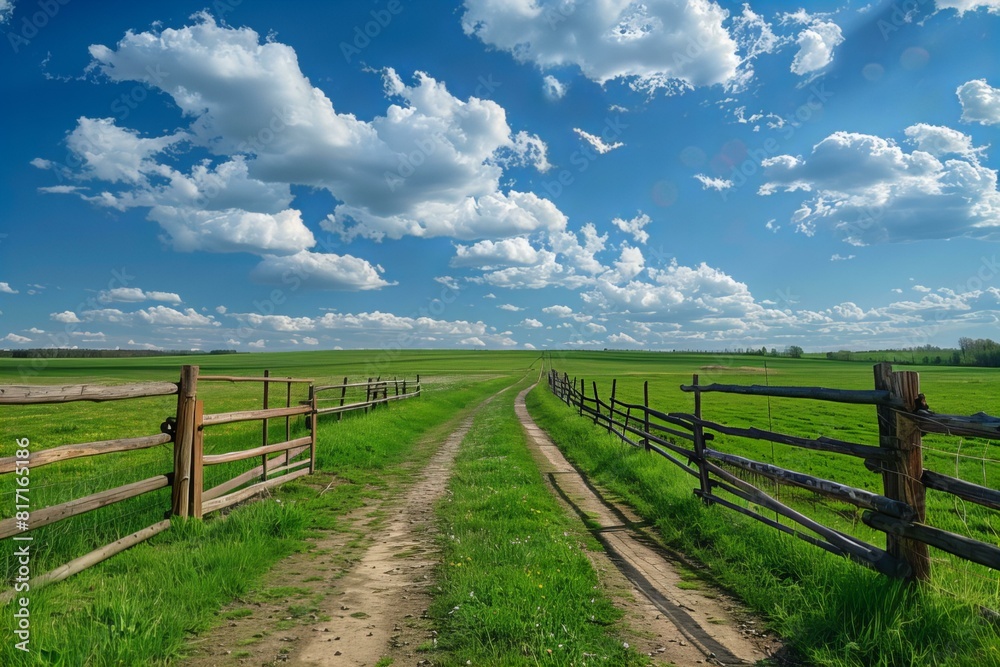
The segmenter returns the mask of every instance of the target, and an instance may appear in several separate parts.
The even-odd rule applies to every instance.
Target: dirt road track
[[[381,657],[393,657],[395,664],[413,664],[421,659],[412,657],[417,646],[428,639],[428,633],[418,622],[431,602],[426,588],[431,584],[431,569],[436,562],[433,529],[435,504],[445,493],[455,457],[478,412],[500,393],[483,402],[450,433],[398,507],[396,517],[390,521],[378,539],[337,587],[343,592],[337,598],[340,604],[335,641],[322,632],[310,633],[312,640],[300,648],[292,664],[314,667],[362,667],[374,664]]]
[[[553,488],[578,515],[597,527],[591,531],[604,547],[612,564],[633,586],[638,610],[629,621],[657,645],[645,651],[658,661],[671,662],[680,665],[710,664],[723,665],[747,665],[768,657],[765,648],[747,638],[740,628],[740,622],[733,614],[734,603],[717,593],[681,588],[682,579],[669,555],[641,530],[640,520],[624,508],[620,508],[605,499],[564,457],[545,432],[536,425],[527,411],[524,399],[529,387],[516,397],[515,410],[529,437],[529,441],[539,454],[540,468],[550,481]]]

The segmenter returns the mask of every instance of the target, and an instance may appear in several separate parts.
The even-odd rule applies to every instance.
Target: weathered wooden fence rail
[[[407,380],[395,378],[391,380],[378,378],[368,378],[367,382],[350,383],[345,376],[341,384],[320,386],[315,388],[316,394],[332,392],[333,396],[317,396],[317,401],[324,403],[329,402],[339,402],[338,405],[317,408],[316,415],[338,414],[338,420],[342,418],[344,412],[362,409],[366,412],[374,406],[421,395],[420,375],[416,375],[416,381],[407,386]],[[364,399],[361,399],[360,390],[364,388]],[[392,386],[392,394],[389,393]]]
[[[889,363],[874,366],[874,390],[845,390],[815,387],[699,384],[697,375],[680,390],[694,394],[695,413],[663,412],[650,408],[648,382],[643,384],[643,404],[621,402],[617,398],[617,381],[613,380],[608,401],[601,399],[596,382],[592,382],[592,395],[588,396],[586,382],[551,370],[547,379],[552,392],[569,405],[627,443],[661,455],[700,481],[694,492],[707,503],[723,506],[833,553],[849,558],[892,577],[923,581],[930,579],[929,545],[970,561],[1000,570],[1000,547],[927,525],[925,489],[943,492],[993,510],[1000,510],[1000,491],[923,468],[921,433],[938,433],[1000,440],[1000,419],[981,413],[972,416],[942,415],[921,409],[918,373],[893,371]],[[879,447],[825,437],[807,438],[753,428],[732,427],[702,418],[701,395],[712,392],[816,400],[875,406]],[[715,433],[861,458],[868,470],[883,475],[883,490],[880,494],[707,447]],[[886,534],[885,550],[822,524],[786,505],[747,480],[757,476],[781,484],[809,490],[820,496],[861,507],[863,523]],[[733,501],[719,493],[768,509],[799,526],[789,526]]]
[[[370,379],[365,383],[347,383],[317,387],[312,379],[273,377],[266,370],[263,377],[200,375],[198,366],[183,366],[179,382],[137,383],[109,386],[91,384],[63,386],[34,385],[0,386],[0,405],[58,404],[75,401],[103,402],[178,395],[176,412],[159,425],[159,434],[29,450],[27,458],[13,456],[0,458],[0,478],[75,459],[173,445],[173,467],[162,474],[43,508],[32,507],[27,521],[16,516],[0,520],[0,540],[27,540],[29,531],[168,487],[171,487],[171,507],[164,507],[166,518],[29,580],[32,590],[64,579],[170,528],[170,516],[200,517],[247,500],[264,491],[315,471],[318,416],[334,411],[369,410],[375,406],[420,395],[419,375],[417,381]],[[205,414],[204,402],[198,398],[199,385],[206,382],[261,383],[263,387],[262,409]],[[259,420],[262,425],[261,446],[205,455],[206,429],[219,425]],[[205,490],[204,473],[206,467],[257,458],[261,463]],[[318,391],[340,390],[338,407],[318,409]],[[284,440],[270,443],[269,420],[285,419]],[[292,438],[291,418],[302,415],[306,420],[308,435]],[[271,386],[285,384],[284,405],[271,407]],[[292,385],[307,385],[308,400],[292,403]],[[347,389],[365,388],[366,400],[356,400]],[[13,589],[0,594],[0,605],[13,598]]]
[[[175,479],[173,471],[165,471],[159,475],[44,508],[32,509],[27,520],[11,517],[0,522],[0,540],[13,539],[30,540],[29,531],[152,492],[170,485]],[[96,385],[43,386],[18,386],[0,387],[0,404],[21,404],[64,403],[74,401],[121,401],[178,394],[179,386],[174,383],[144,383],[107,387]],[[30,449],[27,458],[14,456],[0,459],[0,479],[23,470],[31,470],[55,463],[118,452],[139,450],[173,442],[173,434],[161,433],[156,435],[88,443],[66,445],[45,450]],[[32,578],[28,584],[34,588],[60,581],[170,528],[170,520],[161,520],[107,545],[102,546],[47,573]],[[0,595],[0,602],[7,602],[14,596],[12,590]],[[23,506],[32,505],[29,496]],[[12,488],[18,488],[11,479]]]

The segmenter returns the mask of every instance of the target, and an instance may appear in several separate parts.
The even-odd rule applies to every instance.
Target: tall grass
[[[627,446],[582,418],[551,394],[543,382],[528,397],[528,406],[533,416],[572,461],[597,482],[626,499],[646,519],[654,522],[664,542],[705,564],[709,575],[767,618],[769,626],[812,663],[842,667],[1000,664],[1000,638],[997,627],[981,616],[977,604],[931,590],[905,586],[720,507],[705,507],[692,493],[691,478],[661,458]]]
[[[620,614],[600,590],[585,548],[600,548],[562,509],[548,490],[526,445],[525,436],[513,412],[514,390],[499,396],[478,415],[460,450],[449,485],[450,495],[440,506],[442,552],[438,575],[439,591],[429,611],[440,627],[435,651],[427,655],[437,665],[645,665],[649,661],[632,650],[615,634],[615,623]]]

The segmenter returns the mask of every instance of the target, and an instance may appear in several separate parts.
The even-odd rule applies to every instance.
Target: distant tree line
[[[132,358],[169,356],[238,354],[236,350],[228,350],[222,349],[209,351],[173,350],[81,349],[42,348],[26,348],[28,349],[0,350],[0,357],[25,358]]]
[[[966,337],[959,338],[959,348],[963,362],[971,365],[989,367],[1000,367],[1000,344],[990,339],[973,339]]]
[[[903,349],[860,351],[843,350],[825,353],[826,358],[839,361],[862,361],[869,362],[888,361],[896,363],[907,363],[921,365],[940,365],[990,367],[1000,367],[1000,344],[990,339],[974,339],[967,337],[961,337],[958,348],[945,348],[929,345]]]
[[[735,355],[762,356],[800,358],[804,355],[804,351],[802,347],[794,345],[784,347],[781,351],[776,346],[769,349],[765,346],[758,348],[754,347],[746,348],[741,347],[735,348],[726,348],[723,350],[670,350],[673,352],[690,352],[704,354]],[[607,347],[604,351],[610,351]]]
[[[925,345],[911,348],[862,351],[841,350],[834,352],[827,352],[825,355],[827,359],[841,361],[881,362],[904,363],[919,365],[963,365],[963,360],[959,350],[950,348],[943,348],[931,345]]]

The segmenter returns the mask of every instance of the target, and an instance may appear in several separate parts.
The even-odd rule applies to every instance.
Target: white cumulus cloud
[[[612,224],[621,231],[632,235],[637,243],[644,244],[648,241],[649,235],[644,228],[651,222],[651,218],[640,211],[637,216],[629,220],[618,218],[612,219]]]
[[[791,71],[795,74],[802,76],[824,69],[833,61],[834,50],[845,40],[841,28],[833,22],[812,16],[802,9],[792,14],[786,14],[784,18],[785,22],[793,22],[806,24],[795,40],[799,49],[792,60]]]
[[[293,48],[248,29],[221,25],[203,12],[188,26],[127,33],[115,46],[91,45],[92,68],[113,82],[142,82],[171,99],[188,125],[160,136],[146,136],[109,118],[81,118],[66,143],[80,165],[74,170],[39,157],[31,162],[38,168],[55,170],[75,184],[62,189],[98,205],[121,210],[143,207],[164,231],[163,240],[179,251],[248,252],[264,257],[254,277],[272,279],[277,271],[309,267],[311,282],[337,289],[369,289],[386,285],[377,268],[357,258],[316,252],[317,241],[296,206],[293,185],[329,191],[337,202],[321,226],[349,239],[449,236],[462,240],[507,238],[535,232],[564,230],[567,219],[551,201],[499,184],[507,168],[524,165],[547,171],[546,145],[538,136],[510,128],[505,109],[490,99],[454,97],[444,83],[421,71],[407,82],[391,68],[380,71],[387,104],[383,114],[366,119],[336,109],[333,101],[306,78]],[[179,167],[183,156],[198,156],[192,167]],[[357,279],[345,274],[359,268]]]
[[[983,9],[987,10],[989,13],[1000,14],[1000,0],[935,0],[935,5],[938,10],[951,9],[955,9],[960,16],[967,12]]]
[[[528,239],[523,237],[495,241],[484,240],[470,246],[456,245],[456,256],[451,261],[451,265],[457,267],[477,267],[486,268],[500,266],[532,266],[542,261],[543,255],[540,251],[533,247]]]
[[[1000,89],[990,86],[984,78],[966,82],[959,87],[956,92],[963,110],[961,120],[967,123],[978,123],[982,125],[993,125],[1000,124]]]
[[[518,61],[535,63],[542,69],[576,65],[586,77],[602,85],[614,79],[621,79],[638,90],[675,92],[695,87],[726,83],[735,77],[741,61],[735,41],[723,25],[729,14],[712,1],[649,0],[645,2],[570,0],[555,2],[523,1],[500,3],[490,0],[466,0],[462,24],[466,33],[477,37],[485,43],[510,52]]]
[[[70,324],[76,323],[80,323],[81,321],[75,312],[70,311],[62,311],[64,312],[50,314],[50,319],[58,322]]]
[[[349,255],[340,255],[329,253],[316,253],[304,250],[292,255],[265,255],[263,259],[251,272],[251,278],[263,283],[331,290],[342,290],[353,291],[378,289],[393,284],[383,279],[381,267],[376,266],[365,260]]]
[[[857,245],[904,241],[966,237],[982,239],[1000,239],[1000,193],[997,189],[997,171],[981,165],[974,148],[964,135],[941,127],[915,125],[905,130],[914,142],[927,148],[932,144],[939,157],[924,150],[905,151],[892,140],[865,134],[837,132],[820,141],[805,158],[783,154],[763,161],[765,183],[759,191],[765,195],[781,190],[788,192],[805,191],[811,193],[791,218],[798,231],[812,236],[820,226],[833,228],[846,242]]]

